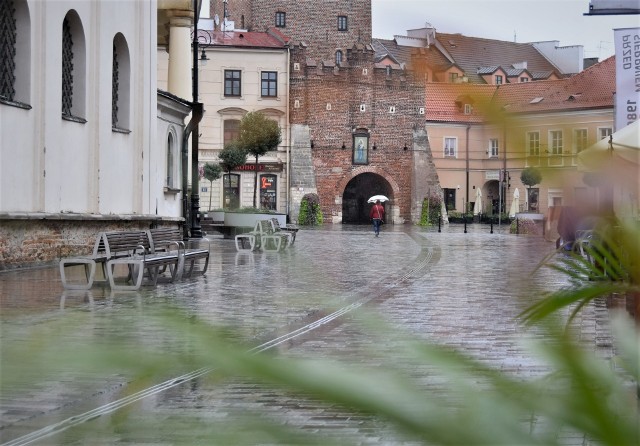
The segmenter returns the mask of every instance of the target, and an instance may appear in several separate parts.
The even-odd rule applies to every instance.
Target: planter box
[[[535,220],[540,220],[540,221],[544,219],[544,214],[539,213],[527,212],[523,212],[521,213],[517,213],[515,217],[517,219],[527,219],[537,221]]]
[[[279,223],[283,228],[286,224],[286,214],[249,213],[242,213],[228,212],[228,211],[224,213],[224,225],[226,226],[233,227],[254,228],[256,221],[262,219],[277,218]]]
[[[208,219],[212,220],[215,223],[224,223],[225,211],[208,211],[207,213]]]

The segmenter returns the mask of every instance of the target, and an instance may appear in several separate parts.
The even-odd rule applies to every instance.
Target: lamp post
[[[193,99],[192,101],[193,107],[192,111],[195,124],[192,136],[192,149],[191,172],[192,183],[191,190],[191,203],[189,219],[190,229],[190,236],[193,238],[203,238],[202,230],[200,224],[199,197],[199,122],[201,121],[204,111],[202,103],[199,102],[198,93],[198,77],[199,45],[202,46],[202,61],[207,60],[204,49],[211,45],[212,39],[211,34],[204,30],[198,32],[198,20],[199,16],[198,5],[198,0],[193,0],[194,18],[194,24],[192,36],[193,55],[192,92]]]

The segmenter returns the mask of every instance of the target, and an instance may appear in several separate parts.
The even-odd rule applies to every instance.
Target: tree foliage
[[[538,184],[542,181],[542,174],[538,168],[532,167],[526,167],[522,172],[520,178],[523,184],[529,187],[529,188]]]
[[[239,142],[234,140],[225,144],[224,148],[218,155],[222,167],[228,174],[232,170],[246,163],[247,156],[247,152],[244,150]]]
[[[257,166],[259,157],[265,155],[268,151],[275,150],[281,141],[281,131],[276,121],[267,118],[262,112],[248,112],[240,122],[240,132],[239,145],[248,153],[255,157],[255,163]],[[254,195],[253,197],[254,207],[258,208],[257,201],[257,178],[258,172],[256,168],[254,172]]]
[[[220,164],[206,163],[204,166],[204,178],[210,181],[210,188],[214,187],[212,182],[220,178],[222,172],[222,168]],[[210,190],[209,195],[209,209],[211,209],[212,194]]]

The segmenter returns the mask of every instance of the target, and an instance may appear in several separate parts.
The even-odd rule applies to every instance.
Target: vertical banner
[[[623,28],[614,30],[616,67],[615,131],[619,130],[639,119],[640,91],[640,28]]]

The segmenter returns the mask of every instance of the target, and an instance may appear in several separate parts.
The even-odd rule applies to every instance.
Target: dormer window
[[[464,104],[464,114],[466,115],[468,115],[472,114],[472,108],[471,104]]]
[[[500,85],[503,84],[503,76],[501,75],[496,75],[495,78],[495,83],[496,85]]]

